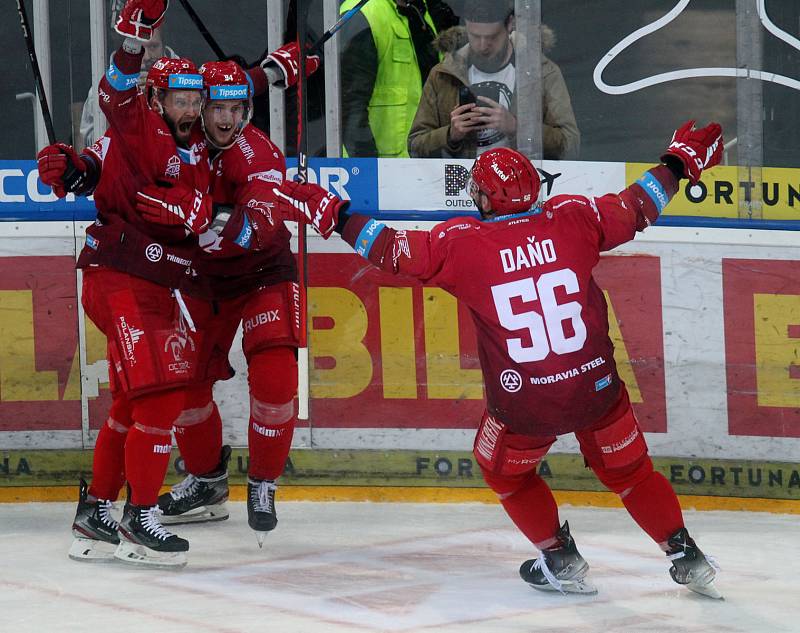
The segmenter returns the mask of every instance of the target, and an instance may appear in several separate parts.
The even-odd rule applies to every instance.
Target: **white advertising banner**
[[[378,193],[381,211],[474,211],[474,207],[465,187],[473,161],[460,159],[378,159]],[[589,196],[599,196],[609,192],[617,193],[625,187],[625,163],[564,161],[543,161],[536,165],[542,179],[542,195],[544,199],[561,194],[579,194]]]

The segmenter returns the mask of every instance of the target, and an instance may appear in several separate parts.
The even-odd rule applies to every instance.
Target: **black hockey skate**
[[[111,501],[99,499],[89,500],[88,493],[88,486],[85,480],[80,479],[79,486],[79,501],[74,521],[72,525],[72,533],[75,538],[69,550],[68,557],[74,560],[92,562],[108,561],[113,560],[115,550],[120,541],[117,532],[119,524],[111,515],[113,505]]]
[[[683,585],[695,592],[714,599],[723,599],[722,595],[713,584],[718,568],[712,558],[708,557],[698,548],[686,529],[682,528],[668,539],[669,550],[666,555],[671,562],[670,575],[676,583]]]
[[[161,522],[166,525],[219,521],[227,519],[230,515],[225,504],[229,495],[227,466],[231,456],[231,446],[224,445],[221,450],[219,463],[215,470],[200,476],[188,474],[184,480],[172,487],[171,491],[158,497],[158,505],[162,512]]]
[[[273,530],[277,524],[277,516],[275,506],[275,494],[277,486],[273,480],[263,480],[248,478],[248,494],[247,505],[249,526],[255,531],[259,546],[261,548],[267,532]]]
[[[543,550],[539,558],[526,561],[521,566],[519,572],[522,579],[535,589],[546,591],[558,591],[563,594],[570,593],[592,594],[597,593],[597,588],[585,579],[590,567],[578,551],[574,541],[570,534],[568,524],[566,520],[557,534],[559,543],[555,547]]]
[[[159,517],[161,513],[158,506],[138,506],[127,503],[119,527],[120,542],[114,555],[118,559],[128,563],[144,566],[175,568],[184,566],[187,562],[186,553],[189,548],[189,542],[169,532],[161,525]]]

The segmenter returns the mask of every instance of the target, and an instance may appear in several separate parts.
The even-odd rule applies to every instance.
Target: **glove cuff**
[[[685,166],[682,160],[676,155],[666,153],[660,157],[660,161],[666,166],[677,180],[688,177],[685,174]]]

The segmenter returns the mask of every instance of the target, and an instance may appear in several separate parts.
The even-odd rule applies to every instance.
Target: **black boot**
[[[539,558],[529,560],[522,564],[519,571],[521,578],[535,589],[546,591],[558,591],[562,593],[577,593],[592,594],[597,592],[596,588],[585,579],[589,569],[589,565],[580,554],[570,533],[568,524],[566,520],[557,534],[558,543],[554,547],[543,550]]]
[[[76,514],[72,526],[72,532],[75,539],[69,550],[69,557],[74,560],[87,561],[103,561],[113,559],[114,551],[119,542],[117,531],[119,526],[118,522],[111,516],[110,512],[113,508],[112,501],[100,499],[90,500],[88,494],[88,486],[85,480],[79,479],[79,499]]]
[[[258,547],[262,547],[265,534],[275,528],[277,524],[277,516],[275,506],[275,494],[277,486],[273,480],[263,480],[248,478],[248,492],[247,505],[249,526],[257,533]]]
[[[221,450],[220,461],[214,470],[203,475],[188,474],[184,480],[172,487],[171,491],[158,497],[158,505],[163,514],[161,522],[166,525],[226,520],[229,516],[225,503],[228,499],[229,495],[227,466],[231,456],[231,446],[224,445]]]
[[[168,567],[183,567],[186,563],[186,553],[190,547],[188,541],[169,532],[160,524],[160,511],[158,506],[139,506],[127,503],[119,526],[120,543],[114,556],[125,562],[147,566]]]
[[[670,575],[676,583],[683,585],[695,592],[716,599],[722,599],[722,595],[713,584],[717,569],[696,545],[685,528],[680,529],[668,539],[669,550],[666,555],[671,562]]]

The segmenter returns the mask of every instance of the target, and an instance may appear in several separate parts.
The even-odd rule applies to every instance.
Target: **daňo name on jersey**
[[[499,252],[504,273],[509,273],[547,263],[551,263],[556,261],[557,257],[553,241],[550,239],[546,239],[540,242],[536,241],[534,236],[527,237],[527,243],[523,245],[519,245],[514,248],[502,249]]]

